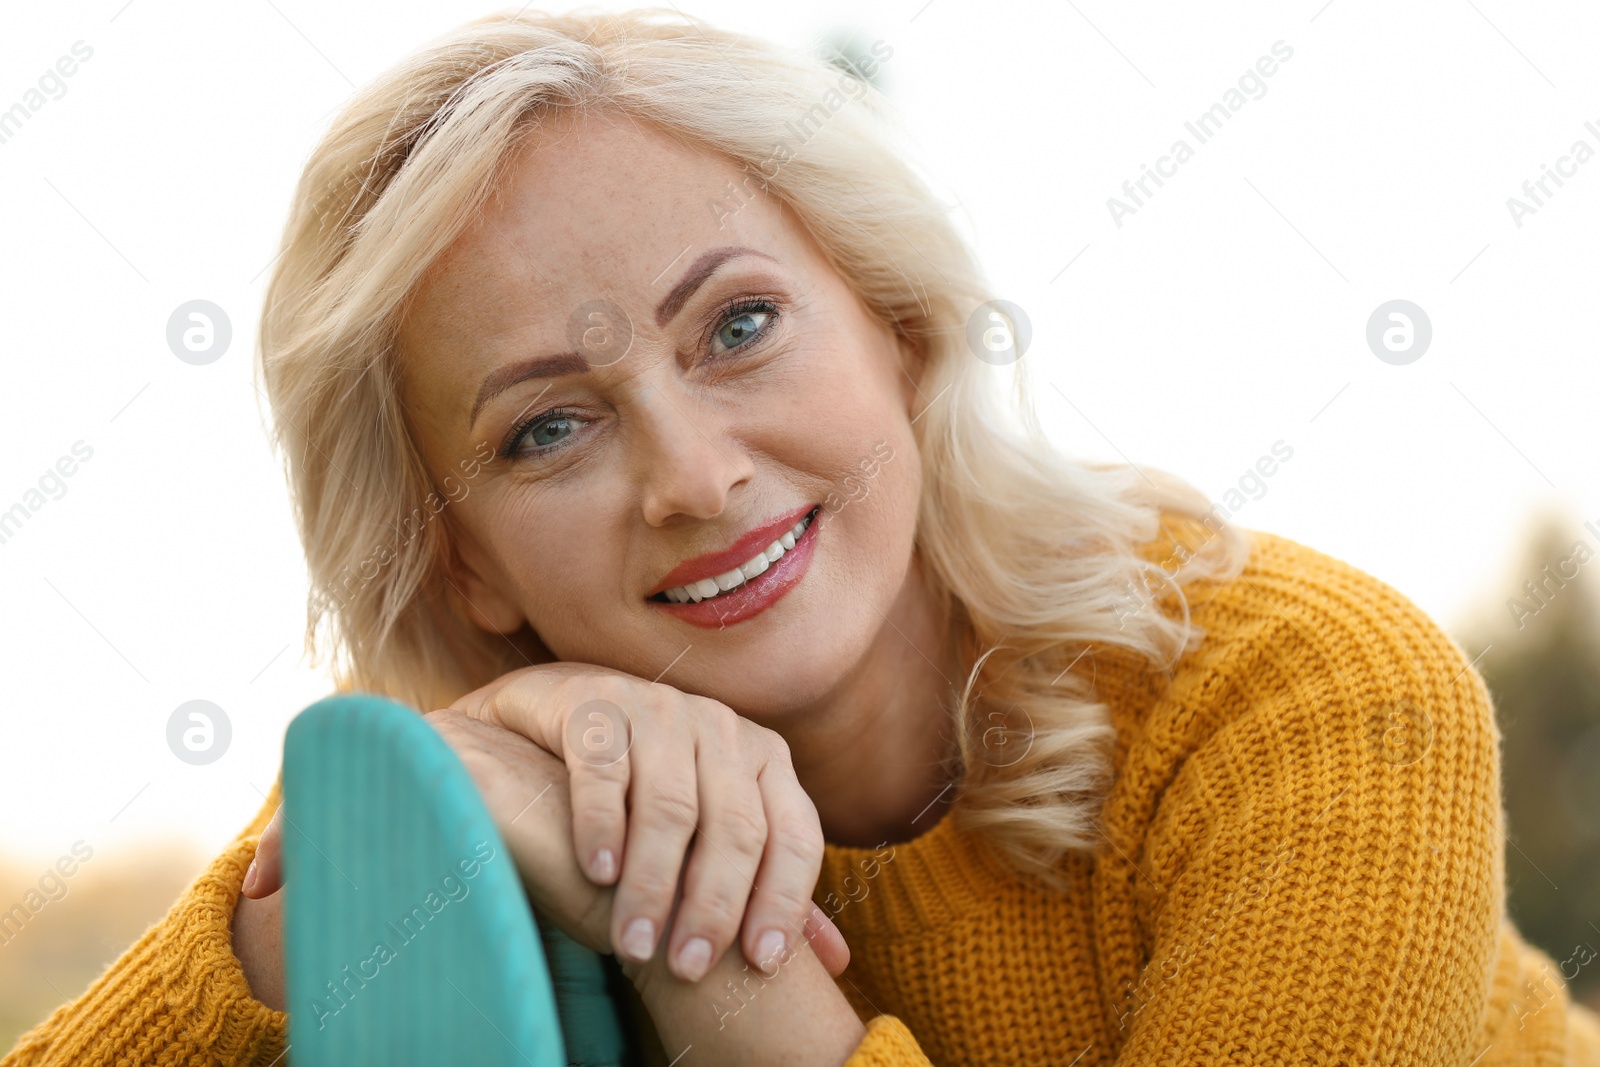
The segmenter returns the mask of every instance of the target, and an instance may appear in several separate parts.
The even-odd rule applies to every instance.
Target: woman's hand
[[[558,759],[520,734],[447,708],[423,717],[450,746],[470,775],[511,854],[531,904],[577,942],[595,951],[610,953],[609,933],[612,890],[593,885],[578,868],[571,842],[566,769]],[[281,806],[263,832],[241,893],[247,898],[268,899],[282,886],[282,810]]]
[[[615,886],[608,941],[623,959],[644,963],[657,954],[682,874],[684,895],[665,949],[668,966],[681,981],[696,982],[710,970],[742,932],[743,956],[759,967],[795,948],[808,916],[824,848],[815,807],[796,779],[785,743],[780,736],[743,718],[719,702],[599,666],[559,661],[515,670],[453,703],[452,709],[522,735],[564,762],[570,781],[573,847],[594,886]]]
[[[614,890],[593,885],[580,871],[573,848],[567,770],[560,760],[518,733],[448,708],[425,716],[465,765],[508,847],[531,903],[550,921],[580,944],[603,953],[610,952]],[[254,995],[270,1007],[285,1011],[281,925],[283,820],[281,807],[263,831],[235,913],[234,946]],[[839,976],[848,965],[849,952],[838,930],[817,910],[820,920],[805,929],[812,950],[830,975]]]
[[[568,775],[560,760],[520,734],[451,708],[426,714],[425,720],[444,738],[467,769],[512,856],[531,906],[577,942],[600,953],[610,953],[611,890],[591,884],[580,869],[571,844]]]
[[[580,872],[572,851],[566,770],[559,760],[520,735],[455,711],[441,710],[424,717],[452,748],[470,774],[512,856],[531,904],[547,919],[580,944],[600,952],[609,952],[611,890],[594,886]],[[282,862],[283,808],[279,808],[263,831],[236,905],[233,924],[233,949],[255,998],[274,1010],[287,1010],[283,932],[283,873]],[[820,951],[842,971],[847,961],[841,935],[833,928]]]
[[[281,839],[282,809],[280,805],[259,840],[256,854],[247,870],[241,894],[235,905],[231,926],[232,949],[254,998],[272,1010],[287,1011],[287,1000],[283,940],[283,895],[277,892],[281,885]]]

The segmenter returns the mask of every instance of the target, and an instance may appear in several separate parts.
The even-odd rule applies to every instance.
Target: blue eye
[[[546,431],[559,430],[566,430],[570,433],[571,420],[565,416],[561,416],[544,421],[530,428],[533,443],[541,446],[555,443],[561,437],[557,436],[541,439]]]
[[[522,454],[529,454],[547,451],[559,447],[561,441],[571,436],[580,421],[572,411],[556,409],[536,415],[517,426],[512,432],[500,454],[502,458],[511,459],[519,454],[519,445],[526,439],[530,440],[533,446]]]
[[[723,345],[726,350],[747,346],[752,339],[764,335],[776,318],[777,309],[771,302],[763,299],[751,299],[735,303],[726,309],[722,323],[712,335],[712,340]]]
[[[504,460],[544,455],[558,450],[580,430],[585,420],[574,411],[565,409],[552,409],[526,419],[514,428],[498,454]],[[710,343],[722,346],[724,352],[745,348],[770,333],[778,317],[778,308],[772,301],[760,298],[744,298],[724,308],[719,318],[720,325],[711,334]],[[716,351],[714,357],[724,354]]]

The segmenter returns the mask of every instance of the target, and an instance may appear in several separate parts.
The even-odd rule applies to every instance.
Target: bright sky
[[[1600,552],[1600,361],[1595,360],[1600,126],[1596,64],[1600,11],[1577,2],[1377,5],[1354,0],[1265,5],[987,4],[958,0],[816,4],[714,0],[684,10],[799,46],[838,23],[894,48],[884,72],[944,197],[962,206],[1000,296],[1025,308],[1034,329],[1028,360],[1045,420],[1065,446],[1093,460],[1130,460],[1176,472],[1217,500],[1280,440],[1293,452],[1236,519],[1322,549],[1387,580],[1448,626],[1512,574],[1515,547],[1534,508],[1561,508]],[[277,769],[286,723],[330,685],[298,660],[306,580],[282,477],[268,451],[248,367],[261,294],[300,165],[349,93],[431,37],[494,8],[451,2],[111,0],[86,4],[10,5],[0,17],[0,114],[20,103],[28,117],[0,143],[0,304],[6,345],[0,378],[0,512],[56,484],[0,553],[0,636],[9,696],[0,755],[0,848],[49,862],[81,838],[109,852],[172,834],[216,850],[253,814]],[[199,367],[176,359],[166,340],[169,316],[189,300],[210,300],[230,317],[234,340],[220,360]],[[166,737],[174,709],[194,699],[222,707],[233,732],[222,759],[195,767],[174,758]],[[1431,322],[1431,345],[1411,363],[1384,362],[1367,346],[1368,318],[1392,299],[1416,304]],[[1506,204],[1549,167],[1564,176],[1519,222]],[[1204,142],[1186,127],[1241,84],[1236,111]],[[1148,166],[1168,175],[1136,203],[1121,191]],[[1138,209],[1113,220],[1110,196]],[[1193,151],[1164,161],[1179,138]]]

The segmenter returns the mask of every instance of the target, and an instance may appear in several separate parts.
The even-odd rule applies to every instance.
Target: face
[[[406,418],[437,486],[453,474],[449,519],[452,586],[468,616],[487,631],[513,635],[527,625],[555,658],[607,666],[713,698],[768,724],[833,693],[862,667],[910,577],[921,468],[912,432],[917,366],[913,349],[858,301],[798,218],[748,183],[737,166],[622,118],[591,116],[545,130],[513,156],[492,201],[436,262],[408,304],[396,351]],[[463,460],[496,455],[467,481]],[[809,514],[811,522],[789,548],[784,533]]]

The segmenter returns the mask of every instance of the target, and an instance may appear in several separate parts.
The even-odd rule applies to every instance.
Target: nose
[[[650,526],[659,527],[681,514],[705,520],[724,511],[731,489],[750,480],[755,466],[737,436],[731,433],[727,413],[714,404],[699,400],[679,383],[649,384],[639,405],[639,482],[642,513]]]

